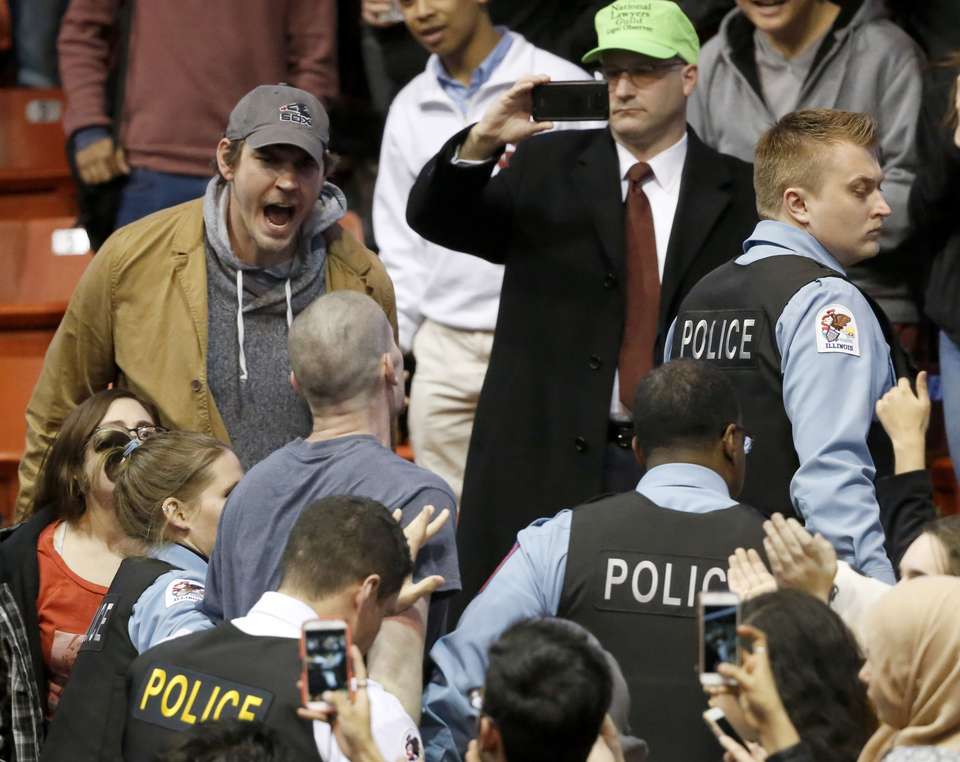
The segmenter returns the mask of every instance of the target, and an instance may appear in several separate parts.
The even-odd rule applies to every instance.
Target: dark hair
[[[502,738],[506,757],[517,762],[583,762],[596,739],[612,698],[612,680],[607,661],[601,649],[589,642],[585,635],[554,619],[531,619],[513,625],[491,646],[484,690],[483,713],[495,722]]]
[[[725,374],[708,362],[689,359],[676,359],[652,371],[640,380],[635,393],[633,409],[634,432],[640,448],[647,453],[659,448],[674,446],[706,445],[720,439],[726,425],[740,422],[741,412],[734,388]]]
[[[90,441],[101,421],[114,401],[121,399],[132,399],[144,407],[154,423],[160,423],[159,412],[153,404],[135,393],[125,389],[110,389],[98,392],[73,408],[64,420],[56,437],[46,452],[38,473],[36,494],[33,505],[33,513],[49,506],[60,519],[73,520],[81,516],[86,509],[85,498],[90,486],[87,482],[84,466],[88,443],[95,448],[98,444]]]
[[[204,722],[184,734],[185,739],[171,749],[156,756],[155,762],[293,762],[294,757],[290,749],[276,731],[259,722],[234,720]]]
[[[876,728],[877,722],[869,703],[865,686],[857,679],[864,660],[855,637],[838,615],[819,599],[797,590],[785,589],[755,597],[743,605],[744,621],[766,633],[771,666],[782,702],[800,737],[811,750],[811,757],[819,762],[855,762],[865,744]]]
[[[109,432],[113,439],[104,459],[105,474],[114,484],[114,508],[118,523],[126,535],[150,545],[157,545],[164,541],[167,522],[163,509],[164,500],[173,497],[187,505],[195,500],[212,481],[211,467],[229,448],[217,439],[205,434],[181,431],[171,431],[154,435],[125,455],[131,439],[122,432]]]
[[[945,573],[954,576],[960,576],[960,515],[952,515],[933,520],[924,527],[923,532],[929,534],[938,540],[944,551],[944,557]]]
[[[318,500],[304,509],[292,529],[281,559],[283,583],[314,598],[321,598],[334,594],[372,574],[380,575],[378,598],[382,600],[400,591],[405,577],[411,573],[413,566],[408,545],[401,526],[381,503],[368,498],[353,496],[333,496]]]

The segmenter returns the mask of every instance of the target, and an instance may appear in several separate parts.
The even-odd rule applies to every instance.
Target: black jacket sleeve
[[[918,470],[902,474],[878,478],[875,485],[881,521],[886,537],[885,546],[895,570],[907,548],[923,530],[924,526],[937,517],[937,513],[933,500],[933,487],[928,471]]]
[[[510,231],[513,208],[509,186],[509,169],[491,176],[504,151],[499,151],[491,161],[467,166],[454,164],[453,159],[466,138],[473,124],[450,138],[433,158],[422,169],[410,193],[407,208],[407,221],[411,228],[429,241],[451,249],[475,255],[502,265]]]

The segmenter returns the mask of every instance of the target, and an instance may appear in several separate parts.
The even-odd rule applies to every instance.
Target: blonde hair
[[[105,455],[103,465],[107,477],[114,482],[113,502],[117,521],[126,535],[150,545],[156,545],[164,542],[167,519],[163,511],[164,500],[173,497],[186,504],[196,500],[212,481],[211,467],[222,454],[230,450],[227,446],[210,436],[191,432],[173,431],[155,434],[137,446],[121,432],[114,445]]]
[[[824,148],[842,143],[848,143],[875,151],[879,142],[877,126],[873,118],[867,114],[830,109],[806,109],[785,115],[761,137],[757,145],[754,163],[754,182],[757,210],[760,217],[767,219],[775,218],[781,211],[784,193],[788,187],[798,186],[817,193],[822,185],[824,170],[830,159]]]

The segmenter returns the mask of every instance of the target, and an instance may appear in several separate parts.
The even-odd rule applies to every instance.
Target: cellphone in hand
[[[749,748],[746,743],[726,717],[723,711],[719,707],[714,707],[704,711],[703,716],[705,722],[715,735],[721,734],[727,736],[745,748]]]
[[[701,592],[698,602],[698,614],[700,649],[700,682],[704,685],[720,685],[733,682],[717,673],[717,665],[722,662],[739,664],[739,645],[737,629],[740,623],[740,600],[737,594],[729,592]]]
[[[320,709],[329,708],[321,697],[325,691],[350,690],[352,671],[350,661],[350,650],[351,640],[349,626],[343,620],[332,620],[314,619],[303,623],[300,644],[300,652],[302,661],[301,688],[303,704],[309,708]]]
[[[609,97],[607,84],[603,82],[581,81],[556,81],[535,86],[532,91],[532,117],[534,121],[581,121],[606,120],[609,116]]]

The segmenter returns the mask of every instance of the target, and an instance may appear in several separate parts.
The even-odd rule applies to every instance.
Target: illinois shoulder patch
[[[198,603],[203,600],[205,588],[202,583],[187,579],[180,579],[171,580],[165,591],[164,598],[165,607],[169,608],[174,605],[186,602]]]
[[[847,307],[841,304],[832,304],[818,311],[816,321],[816,328],[817,350],[821,353],[843,353],[860,357],[860,351],[858,327],[852,311]]]

